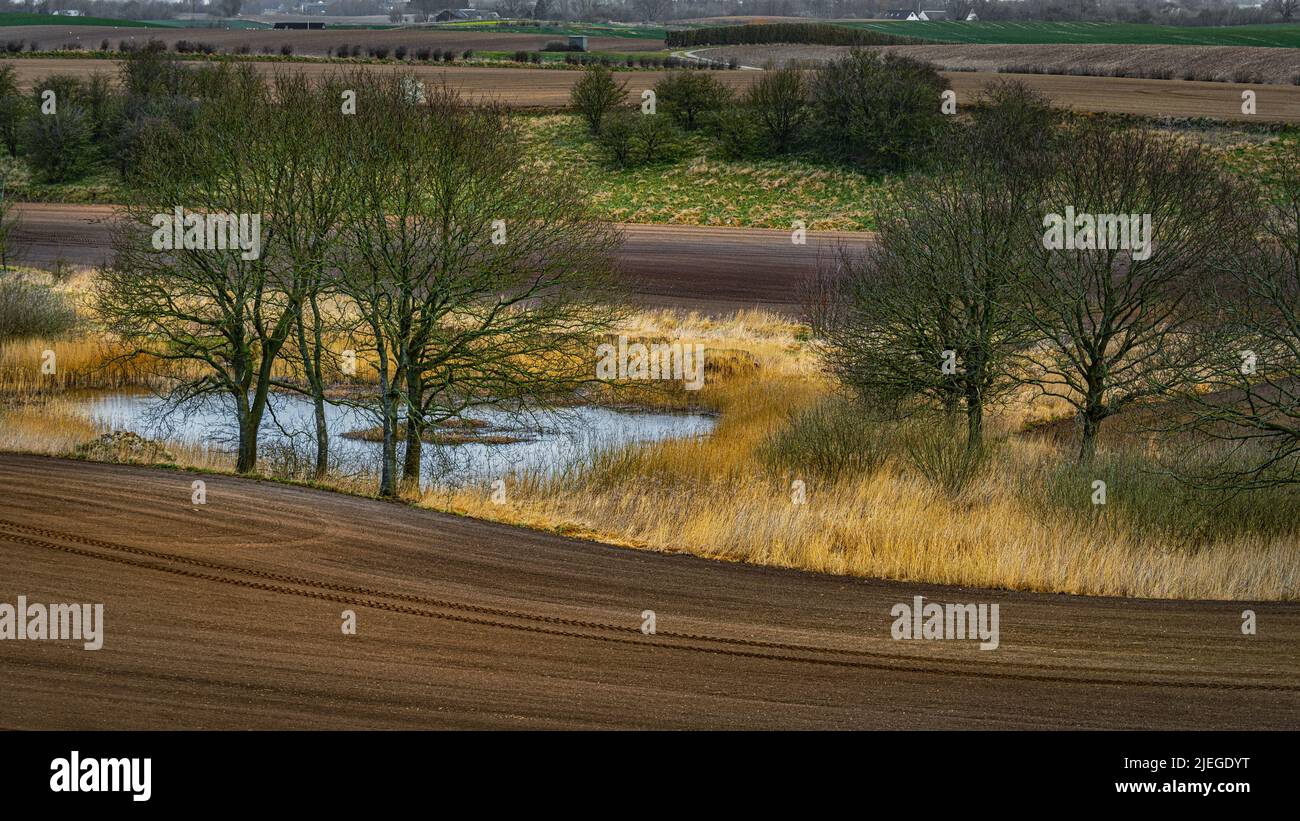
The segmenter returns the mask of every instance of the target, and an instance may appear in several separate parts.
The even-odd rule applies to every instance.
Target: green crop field
[[[1072,22],[972,22],[938,21],[933,22],[873,21],[842,24],[846,25],[941,42],[981,44],[1150,44],[1300,47],[1300,24],[1278,24],[1206,27],[1161,26],[1145,24]]]
[[[233,18],[215,18],[210,20],[151,20],[142,22],[158,27],[177,28],[205,28],[243,30],[269,30],[274,28],[271,23]]]
[[[0,27],[15,26],[44,25],[93,26],[146,27],[161,27],[156,24],[147,22],[132,20],[95,17],[72,17],[27,13],[0,13]]]

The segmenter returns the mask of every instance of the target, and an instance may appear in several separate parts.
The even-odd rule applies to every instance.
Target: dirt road
[[[870,234],[835,232],[810,232],[805,245],[792,244],[790,232],[778,230],[646,225],[622,225],[625,241],[619,255],[619,264],[637,301],[647,305],[718,311],[757,306],[790,313],[798,309],[800,283],[817,268],[819,258],[829,255],[839,243],[859,248],[869,240]],[[26,263],[47,266],[60,259],[75,265],[98,265],[111,256],[110,237],[112,206],[23,203],[15,207],[21,221],[16,237]]]
[[[0,454],[0,602],[103,603],[103,648],[92,652],[71,641],[0,641],[0,726],[8,728],[939,728],[1300,728],[1300,607],[1293,605],[1089,599],[847,579],[616,548],[352,497],[208,474],[206,505],[191,505],[191,474]],[[894,641],[890,608],[919,594],[939,603],[998,603],[1001,646],[984,652],[972,641]],[[1249,606],[1258,613],[1258,636],[1241,635],[1241,611]],[[345,609],[356,612],[356,635],[340,630]],[[647,609],[655,612],[655,635],[641,632]]]
[[[1162,117],[1199,117],[1261,121],[1300,122],[1300,86],[1255,86],[1227,83],[977,72],[946,72],[960,106],[976,99],[987,83],[996,79],[1014,78],[1043,93],[1058,106],[1077,110]],[[431,84],[445,81],[473,99],[497,99],[509,105],[527,108],[551,108],[567,106],[571,84],[577,80],[581,72],[553,69],[443,67],[376,65],[370,70],[412,72]],[[114,61],[93,59],[23,59],[0,60],[15,67],[19,85],[28,89],[50,74],[85,76],[95,72],[116,73]],[[319,76],[338,70],[336,65],[305,63],[255,63],[262,72],[291,69]],[[629,95],[636,97],[664,76],[664,72],[646,71],[619,76],[628,81]],[[714,76],[733,88],[745,88],[757,78],[758,71],[717,71]],[[1242,114],[1242,91],[1249,89],[1256,91],[1256,115]]]

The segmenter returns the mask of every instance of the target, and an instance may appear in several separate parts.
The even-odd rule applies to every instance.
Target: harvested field
[[[947,76],[962,105],[976,98],[987,83],[1001,77],[1018,79],[1047,96],[1056,105],[1074,110],[1156,117],[1183,117],[1290,122],[1300,122],[1300,86],[1275,86],[1258,96],[1258,114],[1250,118],[1241,113],[1241,90],[1248,87],[1239,84],[1047,75],[996,74],[983,72],[951,72]],[[496,99],[514,107],[540,109],[567,107],[570,87],[581,74],[575,71],[517,68],[448,67],[386,64],[369,66],[369,70],[410,72],[427,82],[448,82],[473,99]],[[28,90],[42,78],[56,73],[85,77],[97,71],[116,73],[115,61],[92,59],[22,59],[0,60],[16,67],[19,83]],[[257,63],[261,71],[295,70],[321,77],[344,66],[325,63]],[[625,75],[632,98],[661,79],[667,72],[640,71]],[[720,71],[713,76],[734,89],[745,88],[757,78],[758,72]]]
[[[392,63],[366,65],[367,70],[410,73],[429,83],[448,82],[473,99],[496,99],[514,107],[527,108],[552,108],[568,106],[571,85],[580,77],[581,72],[556,69],[517,68],[447,67],[433,65]],[[0,61],[15,66],[19,84],[27,90],[43,78],[56,73],[85,77],[97,72],[107,72],[116,76],[118,61],[98,59],[39,59],[21,58]],[[278,71],[302,71],[315,78],[354,67],[343,63],[283,62],[257,62],[257,69],[269,74]],[[661,71],[639,71],[619,75],[620,80],[627,79],[629,96],[635,97],[668,74]],[[754,72],[720,71],[714,74],[720,81],[734,88],[745,87],[754,80]]]
[[[1018,73],[1073,74],[1092,76],[1123,76],[1156,79],[1292,84],[1300,73],[1300,50],[1257,47],[1150,45],[993,45],[983,44],[890,46],[881,48],[931,63],[942,70],[988,72],[1013,71]],[[729,46],[694,50],[698,56],[713,59],[737,58],[742,65],[763,66],[770,60],[778,64],[828,62],[848,52],[848,46],[774,45],[770,46]]]
[[[138,44],[154,38],[164,41],[171,48],[179,39],[213,44],[218,50],[231,52],[246,44],[254,55],[266,48],[278,53],[282,44],[291,43],[295,55],[325,56],[341,45],[352,45],[442,49],[488,51],[539,50],[549,42],[564,39],[561,35],[478,32],[423,28],[376,30],[372,29],[302,30],[267,30],[196,28],[142,28],[51,25],[0,27],[0,41],[17,40],[36,41],[45,49],[57,49],[68,43],[80,43],[84,49],[98,49],[103,39],[108,39],[115,49],[120,39],[134,38]],[[589,37],[588,46],[591,51],[636,52],[660,50],[665,46],[662,40],[624,37]]]

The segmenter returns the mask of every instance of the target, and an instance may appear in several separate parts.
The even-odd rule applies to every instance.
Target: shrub
[[[761,74],[758,80],[746,93],[745,101],[752,113],[752,120],[764,145],[770,152],[778,154],[786,153],[799,139],[808,115],[806,102],[807,85],[802,71],[792,68],[770,68]]]
[[[525,50],[518,50],[514,52],[513,60],[520,63],[527,62],[529,58],[529,53]]]
[[[945,420],[914,420],[905,427],[904,441],[909,464],[930,483],[950,496],[956,496],[968,487],[980,474],[990,455],[988,445],[969,447],[964,430],[958,425]]]
[[[474,56],[474,51],[471,49],[466,49],[462,54],[462,60],[471,60]]]
[[[395,46],[394,53],[394,57],[398,60],[403,60],[406,58],[408,51],[407,47],[403,45]]]
[[[24,111],[27,101],[19,92],[15,68],[10,65],[0,66],[0,142],[12,157],[16,157],[20,140]]]
[[[731,92],[713,77],[703,72],[682,72],[669,75],[656,84],[654,89],[658,106],[675,120],[678,125],[688,130],[695,130],[702,115],[718,110],[730,100]]]
[[[644,115],[636,112],[624,110],[611,113],[602,124],[598,139],[612,164],[623,168],[671,161],[680,154],[682,144],[680,134],[668,116],[662,114]]]
[[[611,72],[604,67],[593,66],[584,70],[583,75],[574,85],[571,94],[571,104],[586,122],[592,133],[599,134],[605,117],[626,99],[626,82],[621,84],[615,81]]]
[[[425,62],[429,61],[433,53],[430,48],[424,47],[416,49],[415,55],[418,60]]]
[[[74,103],[63,102],[58,105],[57,113],[48,115],[35,112],[28,118],[26,138],[29,159],[33,168],[44,181],[55,183],[79,179],[89,171],[92,131],[90,122],[84,110]]]
[[[885,466],[898,448],[892,425],[874,417],[856,401],[843,398],[832,398],[810,408],[790,415],[782,428],[759,447],[758,456],[769,470],[834,481],[842,476],[857,477],[868,476]]]
[[[0,275],[0,341],[32,337],[52,338],[62,335],[73,328],[77,319],[76,311],[66,296],[48,287],[14,275]]]
[[[875,170],[897,170],[927,159],[948,125],[946,116],[941,113],[939,99],[947,84],[934,68],[928,64],[891,54],[881,55],[855,50],[847,56],[818,70],[810,84],[810,120],[817,148],[828,158],[853,163]]]
[[[618,167],[628,167],[634,164],[633,155],[633,136],[635,129],[637,116],[631,112],[623,111],[606,115],[596,131],[599,143],[612,164]]]
[[[742,106],[732,106],[710,114],[706,121],[708,130],[715,139],[719,152],[725,159],[734,160],[744,159],[756,155],[762,142],[752,109]]]
[[[280,45],[280,54],[283,56],[291,56],[293,53],[293,45],[287,42]]]

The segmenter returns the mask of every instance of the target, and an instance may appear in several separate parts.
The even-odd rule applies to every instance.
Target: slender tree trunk
[[[392,394],[385,387],[381,402],[382,424],[382,447],[380,488],[379,495],[386,498],[393,498],[397,496],[397,464],[396,451],[397,405]]]
[[[970,401],[966,407],[967,425],[967,451],[978,451],[982,444],[983,407],[980,401]]]
[[[407,405],[406,445],[403,469],[403,481],[406,486],[418,490],[421,476],[422,438],[424,427],[421,409],[422,403],[422,386],[420,377],[412,372],[407,374]]]
[[[328,429],[326,421],[323,396],[318,395],[313,397],[317,447],[315,460],[314,475],[317,479],[325,477],[329,468],[329,448]]]
[[[328,430],[325,414],[324,381],[321,363],[323,345],[318,308],[314,296],[311,300],[312,316],[312,336],[309,342],[306,330],[306,319],[301,308],[296,325],[298,345],[313,403],[316,445],[314,475],[318,480],[327,474],[329,465],[329,445]]]
[[[982,363],[975,363],[972,367],[976,369],[966,375],[965,395],[964,399],[967,421],[967,450],[971,452],[978,451],[982,446],[982,439],[984,408],[982,387],[983,383],[983,372]]]

